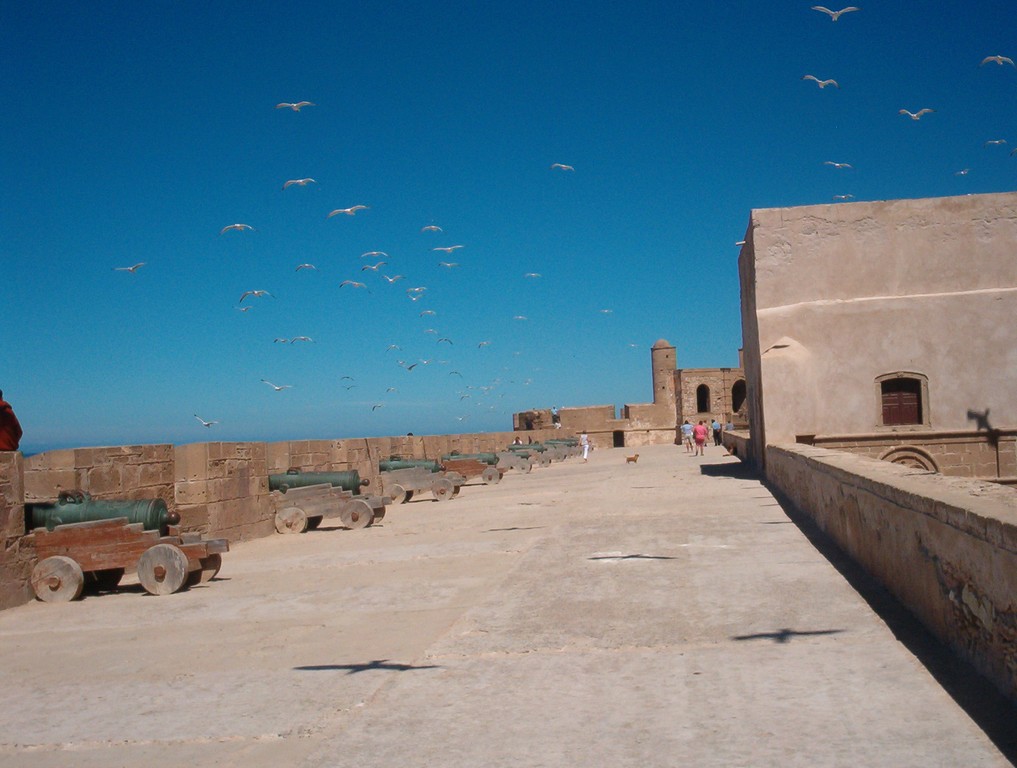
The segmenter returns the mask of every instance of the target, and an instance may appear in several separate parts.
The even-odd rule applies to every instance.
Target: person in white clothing
[[[583,460],[585,463],[588,459],[588,456],[590,448],[590,442],[588,434],[585,431],[581,433],[580,440],[580,444],[583,450]]]

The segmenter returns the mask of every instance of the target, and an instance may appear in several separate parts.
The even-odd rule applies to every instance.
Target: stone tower
[[[664,339],[660,339],[651,347],[651,357],[653,392],[653,404],[656,406],[669,408],[672,412],[676,412],[676,391],[675,386],[676,348]]]

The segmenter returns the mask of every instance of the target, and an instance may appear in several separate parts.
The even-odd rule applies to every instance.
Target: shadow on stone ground
[[[828,560],[886,624],[896,637],[925,667],[943,688],[972,719],[1011,763],[1017,766],[1017,704],[1006,698],[985,678],[927,630],[896,598],[838,547],[810,518],[764,481],[787,515],[821,554]],[[763,479],[757,473],[748,470],[742,474],[723,472],[734,465],[702,466],[703,473],[720,476]]]

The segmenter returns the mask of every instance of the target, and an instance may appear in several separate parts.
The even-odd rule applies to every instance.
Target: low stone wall
[[[931,432],[926,431],[875,433],[852,435],[818,435],[810,439],[811,444],[826,448],[842,450],[879,459],[940,472],[944,475],[994,480],[1010,483],[1017,481],[1017,429],[991,431]]]
[[[572,436],[566,429],[544,429],[522,433],[510,432],[274,442],[214,442],[183,445],[145,445],[57,450],[24,458],[18,452],[0,452],[0,533],[4,547],[0,557],[0,609],[21,604],[31,599],[29,580],[35,561],[35,551],[25,543],[25,502],[55,501],[63,491],[84,491],[99,499],[141,499],[159,497],[180,514],[182,529],[237,541],[271,535],[275,532],[267,475],[296,468],[302,471],[331,471],[358,470],[362,478],[370,480],[369,490],[379,489],[378,461],[392,456],[435,459],[454,451],[465,453],[503,451],[517,435],[535,441]]]
[[[804,445],[768,445],[766,449],[767,481],[811,518],[850,556],[877,579],[938,636],[1011,697],[1017,699],[1017,492],[989,482],[946,477],[870,458]]]
[[[731,455],[736,456],[744,462],[751,464],[752,458],[750,451],[750,433],[746,430],[732,430],[722,432],[722,444],[728,451]]]

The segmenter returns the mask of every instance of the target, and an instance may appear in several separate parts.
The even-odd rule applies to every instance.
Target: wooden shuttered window
[[[882,420],[884,425],[901,425],[922,424],[921,380],[901,377],[881,381],[882,412]]]

